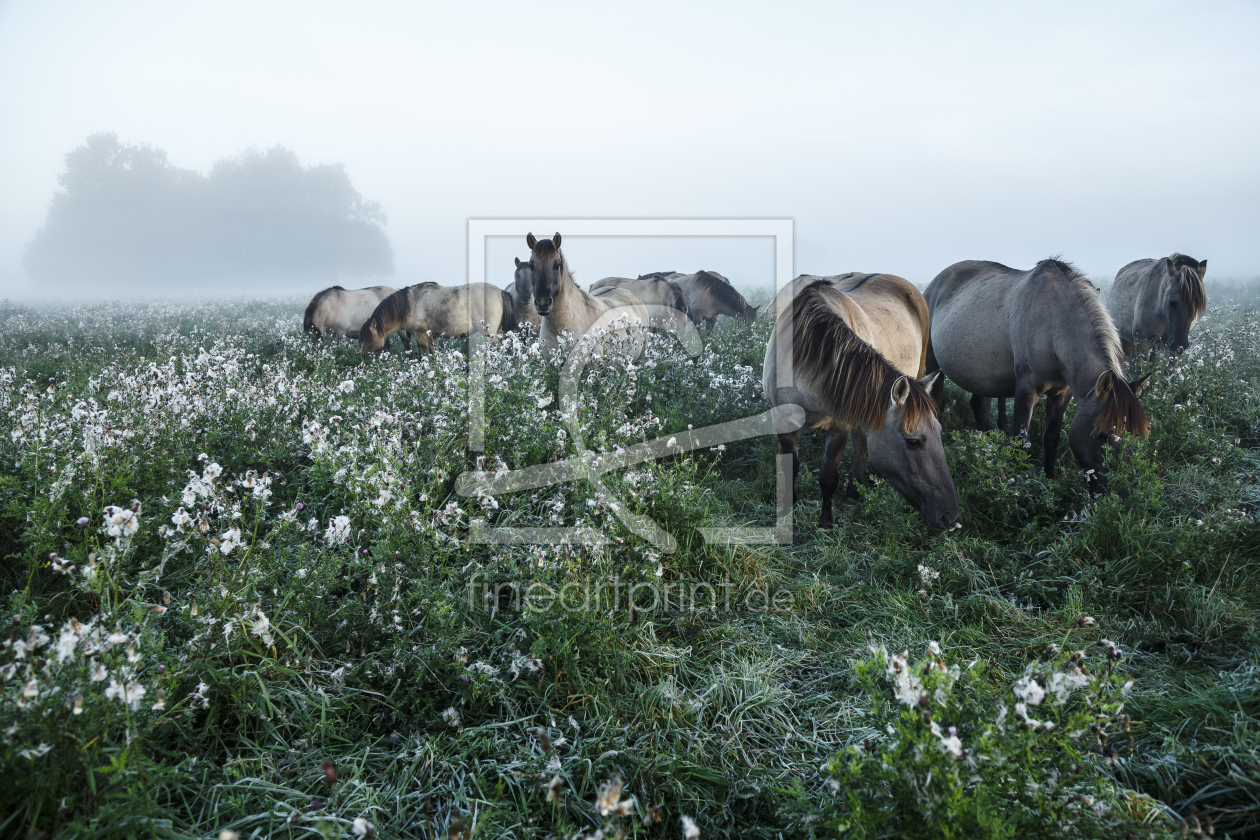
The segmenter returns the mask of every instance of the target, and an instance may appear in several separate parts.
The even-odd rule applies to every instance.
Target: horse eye
[[[1173,308],[1177,307],[1178,306],[1178,302],[1174,300],[1169,302],[1169,306]]]
[[[923,440],[918,438],[906,438],[905,441],[907,448],[912,449],[923,449]]]

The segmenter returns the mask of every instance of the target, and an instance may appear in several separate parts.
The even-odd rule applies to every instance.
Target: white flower
[[[325,540],[329,543],[344,543],[349,540],[351,522],[349,517],[344,515],[340,515],[331,519],[329,526],[326,530],[325,535]]]
[[[184,507],[180,506],[171,518],[171,522],[176,526],[178,531],[183,532],[183,526],[191,521],[191,517],[186,511]]]
[[[347,394],[353,392],[355,388],[355,381],[351,379],[343,381],[337,386],[339,391]]]
[[[39,685],[37,679],[32,678],[24,684],[21,695],[24,700],[29,700],[38,698],[39,694]]]
[[[453,728],[459,728],[462,724],[462,720],[458,711],[453,707],[449,707],[440,715],[444,721]]]
[[[93,683],[102,681],[108,677],[108,671],[98,659],[93,659],[90,668],[90,679]]]
[[[918,566],[918,572],[924,587],[930,587],[940,576],[940,572],[930,567],[920,564]]]
[[[549,393],[544,396],[537,399],[537,408],[544,408],[551,404],[554,400],[554,396]]]
[[[228,555],[237,547],[241,544],[241,533],[239,528],[233,527],[226,531],[221,535],[218,549],[224,555]]]
[[[121,683],[112,679],[110,685],[105,692],[106,698],[115,699],[122,703],[130,705],[133,710],[138,709],[140,702],[147,692],[143,686],[136,682]]]
[[[677,446],[677,439],[678,438],[671,436],[667,442],[667,447],[673,447]]]
[[[353,819],[352,828],[352,832],[355,836],[362,837],[374,837],[374,827],[372,823],[362,817]]]
[[[121,508],[111,505],[104,509],[104,526],[108,535],[117,538],[130,536],[138,530],[139,522],[135,512],[128,508]]]
[[[681,821],[684,840],[698,840],[700,837],[700,830],[694,821],[686,815],[681,815]]]
[[[64,662],[73,660],[74,652],[78,642],[78,637],[74,630],[69,627],[63,630],[59,636],[56,647],[57,653],[57,660],[59,664]]]
[[[892,657],[886,657],[887,665],[886,674],[894,684],[894,692],[898,700],[905,705],[913,707],[918,704],[924,693],[921,681],[911,673],[907,658],[907,654],[904,652]]]
[[[1039,705],[1047,694],[1039,683],[1030,675],[1026,675],[1013,685],[1012,689],[1016,696],[1030,705]]]
[[[51,750],[51,746],[42,742],[39,746],[32,748],[22,750],[18,753],[22,757],[32,761],[43,756]]]

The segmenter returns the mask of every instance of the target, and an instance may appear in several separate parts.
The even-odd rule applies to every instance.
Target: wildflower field
[[[706,544],[699,527],[774,526],[778,443],[772,435],[647,461],[602,476],[497,496],[455,492],[465,471],[499,474],[574,456],[578,445],[609,452],[766,411],[760,368],[771,324],[721,321],[694,358],[670,335],[654,336],[637,364],[616,356],[586,366],[576,418],[561,416],[557,372],[529,330],[487,344],[484,453],[468,451],[468,341],[438,340],[431,355],[362,357],[356,345],[316,345],[300,333],[302,300],[0,308],[0,543],[4,631],[0,636],[0,836],[37,837],[600,837],[1246,837],[1260,829],[1260,297],[1245,287],[1209,287],[1211,308],[1182,357],[1142,362],[1152,431],[1112,473],[1113,492],[1094,498],[1064,445],[1054,480],[1040,470],[1040,411],[1028,447],[998,432],[977,434],[964,395],[950,385],[943,426],[963,527],[934,533],[878,478],[822,532],[816,529],[822,435],[805,432],[791,545]],[[492,544],[475,540],[473,522],[504,528],[562,528],[606,537],[601,543]],[[670,554],[630,533],[613,508],[649,516],[677,542]]]

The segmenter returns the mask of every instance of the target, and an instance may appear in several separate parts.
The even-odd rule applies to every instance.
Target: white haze
[[[306,164],[343,162],[357,190],[383,206],[396,253],[394,283],[464,280],[467,218],[742,217],[794,219],[796,272],[891,271],[921,284],[954,260],[983,257],[1022,267],[1059,253],[1095,277],[1109,277],[1128,260],[1180,251],[1209,261],[1209,278],[1260,275],[1260,50],[1260,6],[1235,3],[556,4],[54,2],[0,4],[0,294],[34,294],[19,262],[25,245],[41,226],[66,153],[100,130],[164,149],[175,166],[199,169],[248,147],[287,146]],[[566,250],[583,280],[666,269],[714,268],[744,286],[763,285],[773,273],[765,240],[724,248],[722,241],[573,242]],[[510,257],[526,250],[492,242],[486,247],[510,280]]]

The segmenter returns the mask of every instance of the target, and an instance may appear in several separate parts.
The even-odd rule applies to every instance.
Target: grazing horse
[[[680,286],[670,280],[661,277],[635,278],[608,277],[591,284],[590,293],[595,294],[603,289],[613,287],[632,292],[645,304],[663,307],[673,310],[672,314],[676,331],[682,335],[689,315],[685,298]],[[660,326],[654,322],[652,326]]]
[[[338,339],[358,338],[360,329],[381,301],[395,293],[396,289],[386,286],[376,286],[355,290],[347,290],[340,286],[334,286],[317,293],[312,299],[304,312],[303,331],[318,341],[326,332]],[[406,348],[410,349],[410,341],[405,331],[400,336]]]
[[[430,349],[430,334],[451,337],[465,337],[480,326],[492,333],[516,329],[517,324],[512,299],[506,291],[485,283],[475,283],[449,287],[427,282],[403,288],[381,302],[361,329],[359,339],[363,353],[377,353],[384,345],[386,335],[404,328],[415,338],[421,353],[427,354]]]
[[[1208,261],[1199,262],[1187,256],[1175,253],[1163,259],[1145,259],[1131,262],[1119,271],[1107,297],[1107,308],[1118,330],[1125,355],[1134,355],[1137,345],[1146,341],[1163,343],[1170,353],[1179,353],[1188,347],[1190,330],[1206,308],[1206,293],[1203,281]]]
[[[1150,426],[1138,398],[1149,376],[1130,383],[1122,375],[1122,351],[1118,333],[1092,284],[1069,264],[1049,258],[1024,272],[989,261],[964,261],[948,267],[933,280],[924,293],[932,316],[927,369],[941,371],[961,388],[984,398],[1014,396],[1013,424],[1015,433],[1026,436],[1034,407],[1044,393],[1047,398],[1043,450],[1045,475],[1053,476],[1063,416],[1069,400],[1075,395],[1078,409],[1069,431],[1069,445],[1079,464],[1088,472],[1091,489],[1103,489],[1104,443],[1118,444],[1122,432],[1145,437]]]
[[[516,258],[516,266],[513,284],[508,290],[513,302],[516,320],[520,323],[529,323],[537,327],[541,325],[541,317],[534,306],[533,299],[533,293],[534,283],[532,270],[528,263]]]
[[[780,292],[780,316],[767,347],[763,368],[763,391],[772,405],[797,404],[806,411],[806,425],[827,430],[828,438],[820,474],[822,501],[819,528],[832,527],[832,499],[839,482],[839,461],[851,434],[854,452],[846,496],[863,477],[865,458],[918,512],[927,526],[945,530],[956,523],[959,508],[956,489],[946,463],[936,405],[930,393],[939,375],[923,376],[928,329],[928,309],[920,292],[906,280],[889,274],[850,274],[831,277],[799,276],[787,294]],[[799,431],[779,436],[781,451],[793,459],[793,500],[799,464]],[[778,382],[778,371],[791,369],[792,381]]]
[[[647,310],[637,296],[630,292],[613,287],[600,290],[598,294],[592,295],[578,287],[560,249],[561,237],[558,232],[551,240],[537,240],[531,232],[526,239],[532,253],[529,262],[534,277],[534,306],[542,318],[541,335],[544,345],[553,350],[559,348],[561,335],[567,333],[575,339],[583,337],[606,312],[627,323],[614,331],[627,334],[635,339],[634,359],[641,355],[645,343],[643,333],[649,322]]]
[[[722,274],[703,270],[693,274],[681,274],[677,272],[657,272],[642,276],[638,279],[662,278],[677,284],[682,290],[690,318],[697,327],[712,328],[720,314],[739,318],[748,323],[755,321],[759,307],[750,306],[746,300]]]

